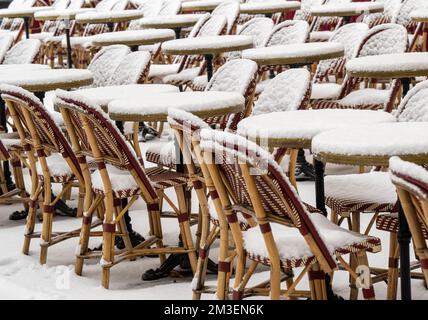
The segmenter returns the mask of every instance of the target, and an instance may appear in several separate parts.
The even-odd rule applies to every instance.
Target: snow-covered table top
[[[352,59],[346,65],[346,69],[349,75],[357,77],[378,78],[405,78],[423,76],[428,76],[428,53],[424,52],[419,52],[417,53],[411,53],[391,54],[370,56]]]
[[[115,100],[109,103],[108,107],[108,111],[112,119],[120,121],[166,121],[168,110],[170,108],[176,108],[185,110],[203,118],[214,116],[218,116],[242,111],[244,107],[244,97],[238,93],[209,91],[203,91],[201,92],[193,92],[165,93],[148,96],[144,99],[129,99]]]
[[[156,95],[160,93],[175,92],[179,92],[178,87],[172,85],[160,84],[132,84],[128,85],[120,85],[100,87],[93,88],[81,89],[74,92],[85,97],[93,101],[102,106],[106,110],[107,105],[113,100],[124,99],[131,99],[135,100],[144,99],[148,95]]]
[[[130,46],[144,45],[148,45],[165,41],[175,39],[175,34],[173,30],[169,29],[145,29],[143,30],[132,30],[111,32],[99,34],[92,37],[91,38],[93,44],[99,46],[107,46],[115,44],[122,44]]]
[[[47,7],[36,7],[18,8],[10,9],[8,8],[4,9],[0,9],[0,18],[16,18],[33,17],[34,13],[38,11],[47,10],[51,10],[52,8],[53,7],[49,7],[45,6]]]
[[[0,64],[0,73],[9,72],[25,72],[37,70],[44,70],[49,69],[51,68],[47,65],[41,64],[8,64],[6,65]]]
[[[381,3],[374,3],[362,2],[358,3],[337,4],[312,6],[310,10],[311,15],[316,16],[335,16],[342,17],[359,16],[363,14],[367,14],[374,13],[383,12],[385,6]]]
[[[428,22],[428,10],[426,9],[422,10],[413,11],[410,16],[413,21],[420,22]]]
[[[176,55],[199,54],[215,54],[232,51],[239,51],[253,47],[253,37],[249,36],[233,35],[225,35],[221,36],[215,36],[199,37],[182,39],[178,39],[166,42],[162,46],[163,53]]]
[[[276,1],[270,1],[256,2],[244,3],[240,5],[240,13],[245,14],[271,14],[281,12],[285,12],[292,11],[300,9],[300,1],[286,1],[278,0]]]
[[[43,21],[52,20],[64,19],[73,20],[77,14],[96,10],[93,8],[81,8],[77,9],[73,9],[53,10],[39,11],[34,14],[34,18],[37,20]]]
[[[4,83],[19,86],[34,92],[43,92],[58,89],[69,89],[91,84],[94,80],[90,71],[81,69],[51,69],[47,70],[41,69],[43,70],[35,70],[27,72],[0,73],[0,83]]]
[[[312,42],[309,43],[264,47],[246,50],[242,52],[242,57],[245,59],[249,59],[254,61],[261,65],[280,65],[303,64],[308,64],[320,61],[320,60],[336,58],[344,56],[344,49],[343,44],[331,42]]]
[[[91,11],[77,14],[75,17],[75,20],[80,23],[89,23],[93,24],[104,23],[114,23],[128,21],[138,19],[143,17],[143,11],[139,10],[121,10],[119,11]]]
[[[240,121],[238,125],[238,133],[262,144],[267,142],[270,147],[299,148],[309,148],[311,145],[312,138],[321,132],[337,128],[347,128],[354,125],[372,124],[384,122],[392,122],[397,120],[390,114],[382,111],[340,109],[322,109],[318,110],[304,110],[281,112],[275,112],[248,117]]]
[[[193,1],[183,2],[181,7],[183,12],[190,11],[212,11],[220,4],[226,0],[199,0],[197,1]]]
[[[359,126],[333,130],[324,132],[314,137],[312,141],[312,150],[316,159],[326,162],[357,165],[388,165],[388,161],[391,156],[399,156],[404,159],[414,162],[423,163],[428,163],[428,122],[398,122],[396,123],[384,123],[375,125]]]
[[[177,15],[164,16],[150,17],[144,18],[139,21],[140,25],[145,28],[172,28],[170,29],[188,27],[195,25],[199,19],[204,15],[200,14],[179,14]]]

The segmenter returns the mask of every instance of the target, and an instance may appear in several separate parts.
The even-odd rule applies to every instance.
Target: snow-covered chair
[[[313,42],[320,42],[327,41],[331,36],[333,32],[343,25],[343,17],[315,17],[312,22],[311,26],[310,41]],[[330,5],[341,5],[350,3],[354,0],[326,0],[323,4]]]
[[[117,68],[121,63],[126,56],[131,52],[128,46],[120,45],[113,45],[105,47],[96,54],[88,66],[88,70],[92,72],[94,80],[90,87],[97,87],[109,85],[111,81],[112,76]]]
[[[332,209],[332,221],[340,224],[342,220],[348,218],[350,214],[355,216],[354,221],[359,221],[360,213],[371,212],[375,213],[366,232],[368,233],[376,218],[378,228],[384,230],[386,225],[392,225],[396,218],[390,214],[382,215],[377,216],[379,212],[396,212],[396,205],[397,197],[394,186],[392,185],[388,172],[374,171],[369,173],[340,175],[329,175],[325,177],[325,187],[326,205]],[[418,84],[410,90],[399,106],[396,113],[397,121],[407,122],[428,121],[428,109],[427,105],[428,97],[428,80]],[[396,273],[396,268],[392,266],[389,270],[388,293],[387,299],[396,299],[398,273]],[[391,234],[390,241],[390,251],[389,256],[392,261],[398,260],[398,252],[394,249],[397,245],[396,234]],[[358,225],[354,225],[349,221],[354,231],[360,231]]]
[[[211,14],[214,16],[216,15],[220,15],[226,17],[227,25],[226,30],[226,34],[234,34],[236,30],[236,26],[239,16],[239,1],[233,0],[228,0],[221,3],[213,10]]]
[[[21,18],[2,18],[0,26],[0,34],[9,34],[13,36],[15,41],[19,41],[24,33],[24,20]],[[7,8],[12,9],[17,9],[33,7],[37,4],[37,0],[12,0]]]
[[[327,0],[301,0],[301,6],[299,10],[297,10],[293,18],[293,20],[301,20],[305,21],[310,25],[311,25],[314,19],[310,12],[310,7],[315,6],[321,5]]]
[[[381,2],[384,6],[384,11],[379,13],[375,13],[369,14],[364,16],[362,22],[367,24],[371,28],[378,25],[388,23],[395,23],[399,11],[402,4],[402,0],[374,0],[377,2]]]
[[[56,94],[57,98],[55,103],[67,120],[73,118],[74,122],[65,120],[69,134],[76,138],[73,144],[76,150],[96,160],[97,170],[90,177],[95,195],[104,200],[105,206],[103,226],[103,243],[101,265],[103,273],[102,284],[105,288],[109,288],[109,281],[110,269],[119,262],[129,259],[150,254],[152,246],[162,262],[167,254],[175,252],[179,250],[188,254],[192,270],[196,270],[196,256],[190,231],[189,216],[185,207],[184,190],[188,180],[187,175],[157,168],[146,170],[142,164],[142,159],[138,159],[134,151],[117,128],[115,124],[103,110],[100,106],[75,93],[57,90]],[[125,249],[119,252],[114,250],[114,241],[116,230],[126,235],[128,230],[121,219],[135,201],[140,197],[146,202],[150,221],[150,237],[138,247],[133,247],[125,237]],[[162,194],[163,198],[167,197],[165,189],[175,188],[178,199],[178,206],[173,209],[177,217],[181,237],[183,245],[170,247],[163,244],[160,216],[160,200],[158,195]],[[82,234],[77,256],[80,266],[85,258],[99,258],[99,252],[93,253],[89,251],[87,245],[91,235],[87,232]],[[123,208],[120,200],[130,198],[129,206]],[[90,223],[92,216],[86,216],[82,223]]]
[[[79,189],[79,196],[77,212],[78,217],[82,215],[85,186],[79,163],[67,139],[38,98],[33,94],[19,87],[7,85],[0,85],[1,98],[7,103],[8,109],[18,133],[28,161],[29,168],[32,173],[32,185],[29,205],[29,209],[23,250],[24,254],[29,254],[30,239],[40,237],[40,263],[45,264],[49,247],[62,241],[76,236],[76,232],[57,233],[53,232],[52,227],[55,203],[77,182]],[[34,234],[37,207],[41,208],[43,213],[43,223],[41,235]],[[52,197],[52,186],[55,182],[62,185],[62,192]],[[43,200],[43,205],[38,203],[41,196]]]
[[[109,81],[109,85],[117,85],[136,84],[140,84],[145,82],[149,71],[151,58],[151,53],[144,51],[138,51],[136,52],[132,52],[126,55],[119,64],[114,71]]]
[[[6,54],[1,64],[29,64],[37,62],[40,52],[41,46],[42,44],[40,40],[34,39],[24,39],[19,42],[12,47]]]
[[[14,41],[14,39],[13,35],[5,34],[1,34],[0,32],[0,63],[2,63],[8,51],[12,46]]]
[[[311,99],[326,99],[338,97],[343,89],[344,83],[340,84],[338,82],[343,79],[345,72],[345,66],[346,62],[355,57],[361,44],[369,29],[367,25],[363,23],[351,23],[341,27],[335,31],[329,40],[329,42],[337,42],[343,44],[345,51],[344,56],[339,58],[323,60],[319,62],[313,78],[312,95]]]
[[[380,252],[380,239],[351,232],[333,224],[319,211],[310,212],[301,200],[281,168],[275,161],[271,154],[254,143],[240,136],[225,132],[203,129],[201,133],[201,147],[206,163],[210,163],[210,171],[216,191],[221,197],[222,208],[232,232],[236,247],[242,247],[237,253],[246,255],[237,257],[240,264],[248,258],[253,261],[247,272],[236,275],[233,298],[238,299],[246,296],[247,281],[259,263],[270,267],[270,284],[268,291],[272,299],[279,299],[281,292],[281,273],[300,267],[305,267],[300,279],[308,272],[311,290],[310,295],[313,300],[326,299],[325,285],[325,274],[334,271],[339,264],[344,265],[348,271],[350,267],[340,256],[348,254],[358,258],[359,263],[368,266],[366,251]],[[245,208],[245,212],[255,218],[258,226],[251,228],[244,233],[232,225],[238,223],[231,208]],[[363,295],[367,300],[375,297],[374,290],[370,280],[369,287],[363,290]],[[297,282],[284,294],[291,298]],[[357,276],[351,274],[352,279]],[[218,212],[220,217],[223,212]]]
[[[205,62],[202,62],[204,56],[198,55],[182,56],[180,59],[169,68],[173,72],[161,78],[161,81],[166,84],[170,84],[178,86],[183,86],[191,83],[195,77],[202,74],[206,70]],[[195,37],[215,36],[224,34],[227,27],[227,20],[225,16],[221,15],[211,15],[209,19],[201,26]],[[153,71],[151,71],[151,77],[155,75]]]
[[[236,92],[241,94],[246,98],[244,111],[240,113],[236,114],[219,117],[214,117],[203,120],[210,125],[217,126],[223,129],[235,130],[239,121],[251,113],[255,88],[255,84],[257,80],[257,65],[254,61],[243,59],[236,59],[227,62],[221,67],[215,73],[205,89],[205,91],[213,91]],[[175,168],[176,161],[174,149],[174,141],[160,141],[155,143],[151,143],[146,152],[146,161],[170,168]]]
[[[319,109],[333,108],[336,109],[368,109],[372,110],[381,109],[391,112],[394,106],[400,87],[400,81],[396,80],[391,81],[387,90],[375,89],[376,79],[368,79],[373,87],[360,89],[361,84],[364,79],[345,76],[343,85],[338,92],[339,96],[334,97],[333,95],[327,99],[312,100],[312,108]],[[383,24],[370,29],[366,36],[362,41],[355,57],[360,57],[393,53],[403,53],[407,51],[408,45],[407,30],[403,27],[396,24]]]
[[[251,36],[253,37],[254,47],[259,47],[264,46],[274,26],[272,19],[268,18],[254,18],[247,22],[240,28],[239,35]],[[194,91],[203,91],[208,83],[206,75],[201,75],[194,78],[192,82],[188,86]],[[234,52],[227,53],[224,55],[226,61],[233,59],[241,58],[241,51],[236,51]]]

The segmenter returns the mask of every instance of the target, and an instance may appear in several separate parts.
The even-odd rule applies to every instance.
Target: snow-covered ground
[[[157,267],[160,261],[156,258],[143,258],[135,261],[122,263],[112,268],[109,291],[101,287],[101,268],[96,260],[86,260],[82,276],[77,276],[74,272],[75,250],[78,239],[72,239],[49,248],[47,265],[41,266],[38,261],[39,255],[39,240],[35,239],[32,243],[29,256],[21,255],[21,248],[23,241],[24,221],[9,221],[8,217],[11,212],[22,208],[18,205],[0,206],[0,299],[147,299],[190,299],[192,295],[190,283],[192,277],[176,278],[165,278],[155,281],[142,281],[141,276],[145,270]],[[148,231],[145,204],[139,200],[130,212],[134,229],[144,235]],[[383,251],[376,254],[369,254],[370,265],[386,268],[388,257],[388,243],[389,235],[374,229],[372,234],[382,239]],[[335,272],[333,287],[335,292],[347,298],[349,293],[348,282],[348,275],[344,272]],[[177,225],[175,220],[165,218],[163,225],[165,243],[173,244],[177,242]],[[304,201],[314,205],[314,182],[301,182],[299,186],[299,192]],[[54,226],[55,230],[68,230],[78,227],[80,223],[78,219],[55,217]],[[412,280],[412,291],[414,299],[428,299],[428,293],[421,280]],[[348,167],[329,166],[327,172],[331,174],[357,172],[356,168]],[[267,279],[269,272],[265,267],[261,267],[254,276],[252,282],[256,282]],[[386,283],[377,283],[375,287],[377,299],[386,299]],[[369,222],[369,215],[362,215],[362,229]],[[214,275],[209,275],[207,285],[214,285],[216,281]],[[308,289],[308,284],[306,280],[300,284],[300,289]],[[202,299],[214,299],[214,295],[204,294]],[[211,256],[215,258],[217,251],[217,244],[211,252]],[[96,240],[90,244],[95,247],[101,240]],[[36,228],[40,229],[41,224],[37,223]]]

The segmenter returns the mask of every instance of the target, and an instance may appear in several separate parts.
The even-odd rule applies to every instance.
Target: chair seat
[[[140,194],[141,191],[134,178],[129,171],[119,169],[111,165],[106,166],[111,181],[113,193],[116,198],[128,198]],[[155,167],[153,168],[146,169],[146,173],[156,189],[163,189],[180,185],[186,184],[188,180],[187,175]],[[91,174],[93,191],[97,194],[104,195],[105,193],[101,176],[98,170]]]
[[[167,84],[176,85],[186,85],[192,83],[193,80],[199,75],[200,71],[200,67],[193,67],[195,68],[191,68],[185,69],[178,73],[168,75],[163,78],[163,83]]]
[[[202,75],[195,77],[190,85],[189,85],[192,90],[195,91],[204,91],[208,83],[208,80],[206,75]]]
[[[388,172],[369,172],[371,173],[340,175],[330,175],[325,177],[325,187],[326,205],[339,214],[347,212],[371,212],[390,211],[394,210],[397,199],[395,188],[390,179]]]
[[[215,226],[220,227],[220,223],[217,212],[213,202],[210,198],[208,202],[208,207],[210,215],[210,220]],[[251,228],[251,227],[248,222],[243,213],[238,211],[236,214],[240,227],[242,231],[245,231]]]
[[[310,216],[318,231],[324,240],[329,251],[334,255],[341,255],[364,250],[375,252],[381,251],[381,242],[379,238],[367,236],[344,229],[329,221],[326,217],[321,214],[311,212]],[[279,252],[281,261],[284,267],[291,268],[299,267],[314,264],[316,260],[305,240],[297,228],[290,227],[274,223],[269,224]],[[243,233],[244,241],[244,246],[250,259],[269,265],[270,263],[268,254],[260,228],[252,228]]]
[[[390,90],[381,90],[369,88],[354,91],[349,94],[345,97],[339,100],[319,100],[312,103],[312,108],[317,109],[358,109],[373,110],[384,109],[386,104],[387,104],[390,96]]]
[[[77,46],[88,47],[92,44],[92,40],[95,38],[92,36],[74,36],[70,38],[70,42],[71,46]],[[61,42],[61,46],[64,48],[68,47],[67,46],[67,43],[65,37],[64,37]]]
[[[150,67],[149,74],[149,78],[158,78],[162,79],[164,77],[168,75],[175,74],[177,73],[180,66],[180,64],[152,64]]]
[[[45,41],[52,38],[54,36],[54,32],[41,32],[39,33],[34,33],[30,34],[30,38],[33,39],[38,39],[42,41]]]
[[[176,150],[174,141],[159,141],[151,143],[147,148],[146,155],[146,161],[153,163],[170,168],[175,168],[176,160]]]
[[[342,85],[335,83],[313,83],[312,85],[311,98],[312,100],[325,99],[338,99],[342,90]]]
[[[17,132],[12,132],[10,133],[4,133],[0,134],[0,139],[1,141],[8,151],[19,149],[21,149],[22,148],[21,141]]]
[[[310,33],[309,40],[311,42],[324,42],[329,40],[334,33],[333,31],[315,31]]]
[[[376,220],[376,227],[379,231],[380,230],[388,232],[397,233],[399,229],[399,222],[397,213],[393,213],[391,214],[383,214],[378,216]],[[422,225],[422,232],[425,239],[428,239],[428,231],[425,226]]]
[[[50,155],[50,156],[46,158],[47,164],[51,178],[51,182],[60,183],[67,183],[75,178],[73,173],[71,169],[64,158],[59,153],[55,153]],[[40,162],[36,162],[36,166],[38,174],[40,180],[43,181],[44,179],[42,172],[42,168]]]

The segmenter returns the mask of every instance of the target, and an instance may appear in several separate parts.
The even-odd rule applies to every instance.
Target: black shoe
[[[55,205],[54,207],[55,209],[55,214],[61,216],[72,217],[76,217],[77,215],[77,209],[68,207],[65,202],[60,199]]]
[[[20,211],[16,211],[9,215],[9,220],[16,221],[26,219],[28,215],[28,211],[24,210]]]
[[[145,241],[145,238],[135,231],[134,230],[129,233],[129,235],[132,246],[135,247],[144,241]],[[125,248],[125,244],[123,240],[123,238],[118,236],[117,238],[116,236],[115,243],[116,247],[121,250]]]

